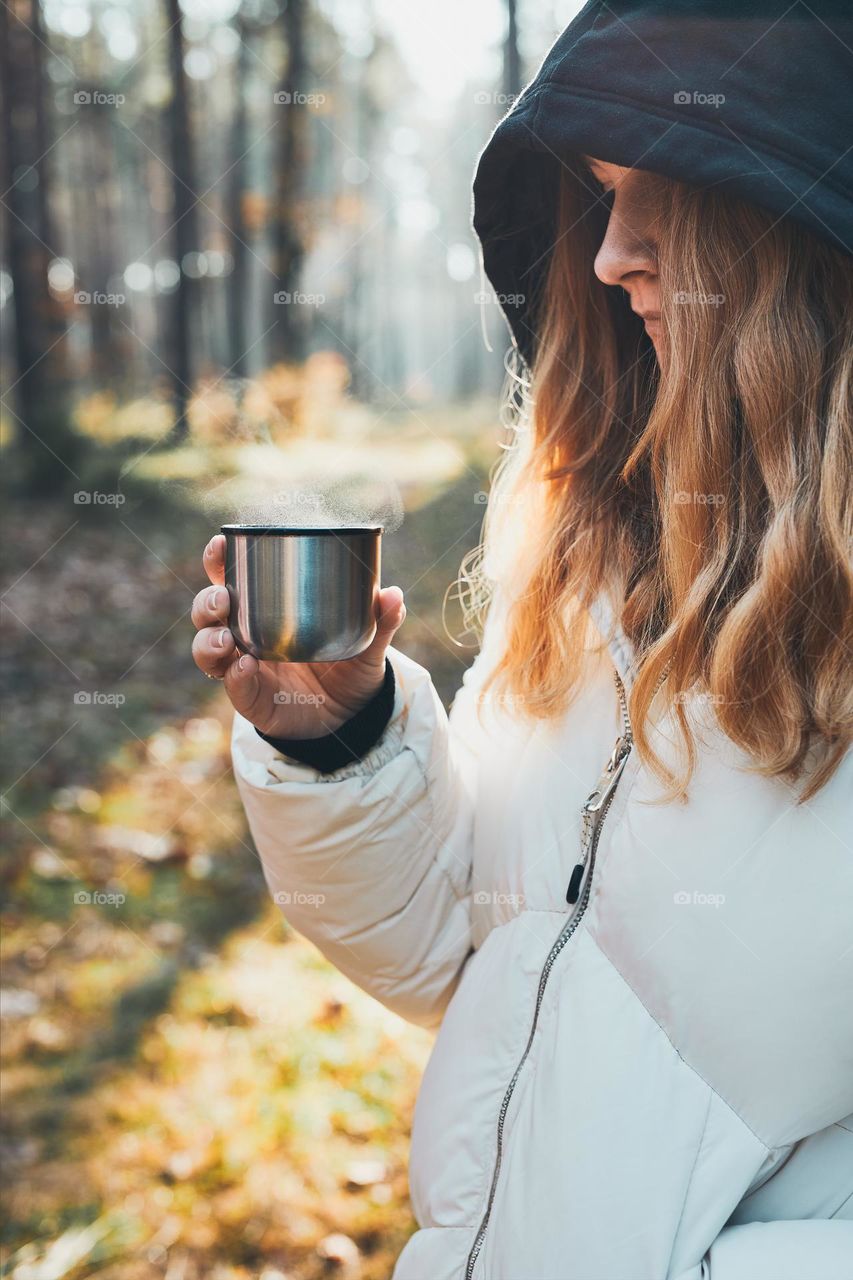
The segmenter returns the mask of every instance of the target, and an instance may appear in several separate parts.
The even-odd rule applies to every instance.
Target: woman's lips
[[[656,313],[648,311],[644,312],[638,309],[635,309],[635,313],[641,318],[646,326],[657,325],[660,320],[660,313]]]

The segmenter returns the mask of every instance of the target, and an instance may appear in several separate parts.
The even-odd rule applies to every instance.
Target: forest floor
[[[209,516],[170,480],[194,470],[200,481],[221,463],[211,449],[178,457],[152,452],[124,504],[18,503],[7,514],[5,605],[5,820],[2,1025],[5,1204],[0,1266],[13,1280],[149,1280],[309,1280],[330,1275],[362,1280],[385,1278],[412,1228],[405,1167],[413,1103],[432,1038],[379,1006],[333,970],[313,947],[290,930],[267,895],[229,769],[229,707],[221,689],[202,678],[191,663],[190,600],[203,584],[199,554],[211,532]],[[410,611],[397,645],[429,668],[447,705],[475,649],[451,641],[442,623],[442,600],[465,552],[479,541],[487,467],[497,453],[498,428],[488,405],[428,425],[390,418],[359,444],[361,460],[395,474],[407,510],[403,526],[385,539],[383,581],[403,586]],[[319,442],[311,452],[312,467],[330,464],[336,444]]]

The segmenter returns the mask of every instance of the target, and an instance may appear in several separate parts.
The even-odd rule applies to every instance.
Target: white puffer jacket
[[[602,598],[592,614],[608,644],[589,654],[584,690],[561,722],[529,724],[503,704],[478,699],[478,689],[500,643],[499,614],[490,615],[483,647],[447,717],[425,669],[392,648],[397,690],[394,715],[381,740],[362,761],[327,776],[283,758],[237,717],[233,754],[239,785],[269,884],[289,920],[350,978],[407,1019],[440,1029],[416,1109],[411,1156],[411,1193],[419,1228],[398,1260],[394,1280],[849,1280],[853,1270],[853,759],[805,806],[785,784],[745,771],[746,759],[717,730],[699,700],[690,710],[703,736],[688,804],[653,804],[661,789],[626,741],[615,674],[630,688],[632,653]],[[611,757],[611,796],[582,822],[581,809]],[[585,828],[591,840],[577,904],[565,900]],[[656,744],[666,751],[665,723]]]

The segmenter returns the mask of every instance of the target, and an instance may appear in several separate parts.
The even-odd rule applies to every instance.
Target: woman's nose
[[[641,274],[653,275],[658,271],[655,251],[647,236],[643,234],[644,227],[632,218],[630,210],[623,213],[615,205],[610,215],[605,235],[594,261],[594,270],[598,280],[607,285],[623,285],[626,277]]]

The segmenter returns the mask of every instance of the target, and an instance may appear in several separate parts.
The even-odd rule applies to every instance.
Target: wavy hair
[[[851,567],[853,260],[799,225],[713,189],[699,189],[660,177],[657,225],[664,369],[623,290],[601,285],[592,268],[608,215],[579,157],[561,174],[556,241],[535,307],[537,351],[532,370],[510,370],[511,440],[493,474],[481,545],[463,562],[460,578],[469,626],[479,624],[497,587],[507,587],[506,643],[485,684],[510,693],[524,714],[541,719],[562,713],[578,689],[589,632],[588,602],[601,590],[615,592],[617,614],[639,657],[629,706],[639,755],[665,785],[664,800],[685,798],[697,759],[695,727],[686,713],[690,694],[700,692],[725,735],[745,752],[755,772],[799,784],[800,803],[812,797],[835,772],[851,739]],[[681,750],[675,771],[652,749],[652,705],[675,716]]]

